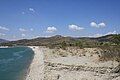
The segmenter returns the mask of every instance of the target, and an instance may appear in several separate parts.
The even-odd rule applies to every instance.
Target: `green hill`
[[[59,35],[54,36],[50,37],[41,37],[33,39],[23,39],[21,40],[8,42],[2,43],[0,45],[13,46],[17,45],[28,46],[45,46],[52,47],[59,46],[57,47],[72,46],[85,47],[89,47],[104,46],[108,46],[106,45],[111,46],[113,46],[120,45],[120,34],[115,34],[113,35],[108,35],[100,37],[95,38],[83,37],[78,38],[70,37],[66,37]]]

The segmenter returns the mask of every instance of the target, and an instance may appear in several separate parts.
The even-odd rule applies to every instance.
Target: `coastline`
[[[10,46],[0,46],[0,48],[8,48]]]
[[[43,49],[38,46],[27,46],[30,48],[34,51],[34,57],[31,63],[27,72],[26,79],[24,80],[43,80],[44,76],[43,77],[44,73],[44,62],[43,58],[44,58],[42,50]]]

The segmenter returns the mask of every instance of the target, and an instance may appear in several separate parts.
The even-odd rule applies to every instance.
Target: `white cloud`
[[[26,32],[31,31],[35,31],[33,30],[35,29],[31,28],[28,30],[29,29],[19,28],[19,31],[23,33]]]
[[[0,30],[4,30],[9,31],[9,29],[5,27],[0,26]]]
[[[25,32],[28,31],[23,28],[19,28],[19,31],[24,32]]]
[[[112,31],[114,32],[110,32],[106,33],[106,35],[113,34],[117,34],[117,31]]]
[[[30,31],[33,31],[33,28],[31,28]]]
[[[106,25],[106,24],[102,22],[103,23],[99,23],[98,26],[101,27],[105,27]]]
[[[108,32],[104,34],[99,34],[99,33],[92,36],[88,36],[91,37],[98,37],[108,35],[113,34],[117,34],[117,31],[110,31],[112,32]]]
[[[32,8],[29,8],[29,11],[34,12],[36,11]]]
[[[102,22],[98,24],[95,22],[91,22],[90,25],[91,27],[102,28],[100,27],[105,27],[106,25],[106,24]]]
[[[7,34],[1,33],[0,32],[0,36],[5,36]]]
[[[73,25],[69,25],[69,29],[75,31],[83,30],[85,28],[81,27],[80,27],[76,25],[71,24]]]
[[[27,36],[25,34],[21,34],[22,38],[23,37]]]
[[[98,27],[98,26],[95,22],[92,22],[91,21],[90,26],[94,27]]]
[[[58,28],[52,27],[48,27],[46,31],[47,32],[52,33],[58,30],[56,29]]]

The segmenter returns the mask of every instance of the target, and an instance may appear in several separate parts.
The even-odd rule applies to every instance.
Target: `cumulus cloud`
[[[106,24],[102,22],[98,24],[95,22],[91,22],[90,25],[91,27],[102,28],[100,27],[105,27],[106,25]]]
[[[0,32],[0,36],[5,36],[7,34],[1,33]]]
[[[94,27],[98,27],[98,26],[95,22],[92,22],[91,21],[90,26]]]
[[[51,33],[55,32],[56,30],[57,32],[57,28],[55,27],[48,27],[46,31],[46,32]]]
[[[71,24],[73,25],[69,25],[69,29],[75,31],[83,30],[85,28],[81,27],[80,27],[76,25]]]
[[[101,27],[105,27],[106,25],[106,24],[102,22],[103,23],[99,23],[98,26]]]
[[[4,30],[9,31],[9,29],[5,27],[0,26],[0,30]]]
[[[29,11],[34,12],[36,11],[32,8],[29,8]]]
[[[27,30],[23,28],[19,28],[19,31],[24,32],[28,31]]]

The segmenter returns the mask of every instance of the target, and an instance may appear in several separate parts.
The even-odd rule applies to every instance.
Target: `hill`
[[[2,39],[0,39],[0,43],[7,42],[8,42],[8,40]]]
[[[72,37],[66,37],[59,35],[54,36],[50,37],[41,37],[33,39],[23,39],[21,40],[8,42],[2,43],[0,45],[5,45],[10,46],[17,45],[32,46],[47,46],[51,47],[58,46],[58,47],[71,46],[87,47],[101,46],[108,45],[120,45],[120,34],[113,34],[115,35],[111,34],[113,35],[108,35],[95,38],[85,37],[76,38]]]

